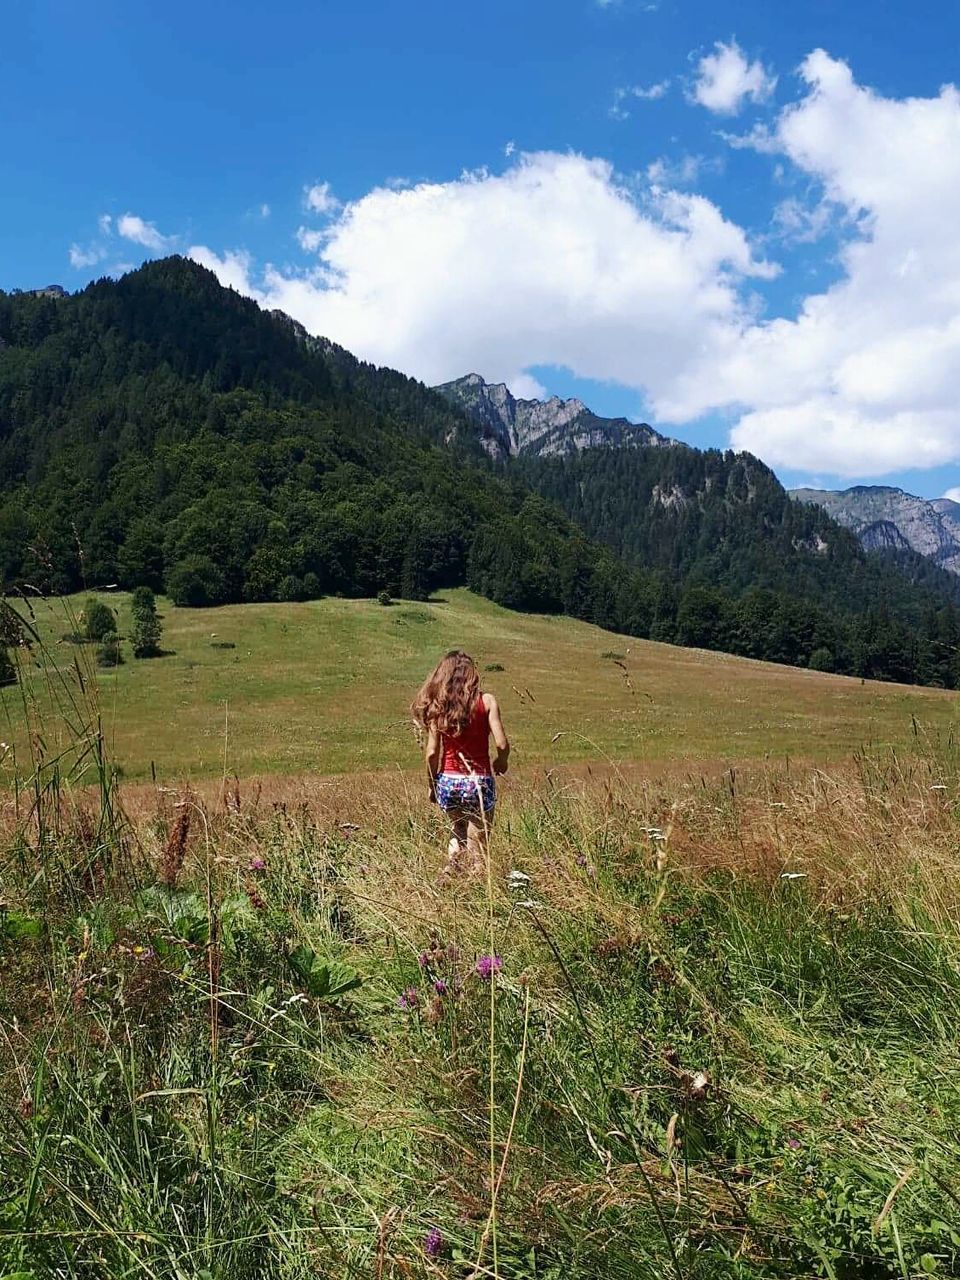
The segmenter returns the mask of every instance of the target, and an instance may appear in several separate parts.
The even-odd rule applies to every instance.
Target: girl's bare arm
[[[489,725],[497,750],[497,755],[492,764],[493,772],[501,775],[507,771],[510,749],[510,745],[504,729],[497,700],[493,694],[485,694],[484,699],[487,708]]]
[[[440,735],[436,728],[432,727],[428,732],[425,756],[426,765],[429,779],[429,794],[431,800],[435,800],[436,777],[440,767],[441,747]]]

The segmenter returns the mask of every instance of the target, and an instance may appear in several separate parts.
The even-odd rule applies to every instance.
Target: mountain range
[[[112,583],[163,590],[180,606],[309,598],[329,594],[423,598],[440,587],[463,584],[510,608],[569,614],[627,634],[866,676],[949,685],[960,683],[960,580],[901,543],[871,553],[823,507],[793,500],[765,465],[749,454],[698,450],[666,439],[645,425],[595,416],[580,401],[523,400],[473,374],[436,391],[394,370],[378,368],[227,288],[197,263],[172,256],[66,296],[56,290],[0,295],[0,590],[66,592]]]
[[[490,384],[474,372],[458,379],[439,385],[435,389],[451,403],[469,415],[479,426],[481,444],[491,457],[501,460],[519,456],[545,456],[575,452],[587,448],[607,446],[618,447],[659,446],[674,444],[645,423],[636,424],[623,417],[610,419],[596,415],[578,398],[563,400],[555,396],[545,400],[515,398],[504,383]]]
[[[852,530],[867,550],[910,549],[928,558],[952,573],[960,575],[960,504],[947,498],[923,499],[891,486],[856,486],[840,491],[802,488],[791,490],[791,495],[801,501],[821,506],[839,523]]]

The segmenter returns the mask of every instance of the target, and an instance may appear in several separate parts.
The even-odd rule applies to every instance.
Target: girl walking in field
[[[458,649],[448,652],[422,686],[412,706],[413,717],[426,733],[426,756],[430,801],[437,803],[451,821],[452,832],[448,847],[449,871],[458,867],[462,853],[467,855],[471,871],[482,870],[487,835],[492,824],[496,800],[495,775],[506,773],[510,749],[495,696],[481,691],[479,672],[472,658]],[[489,739],[492,734],[498,752],[491,763]]]

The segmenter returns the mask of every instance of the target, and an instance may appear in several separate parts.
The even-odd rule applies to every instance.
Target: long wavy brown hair
[[[462,650],[452,650],[446,654],[423,684],[412,704],[411,709],[415,721],[424,729],[436,728],[443,735],[459,736],[467,729],[481,693],[480,676],[474,660]]]

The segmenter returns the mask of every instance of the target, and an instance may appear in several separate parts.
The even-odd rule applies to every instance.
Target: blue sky
[[[960,105],[940,88],[960,76],[960,9],[937,2],[803,0],[793,6],[692,0],[488,0],[482,5],[325,0],[145,5],[8,0],[0,66],[4,135],[0,177],[0,288],[27,288],[58,281],[70,288],[164,252],[191,252],[232,283],[364,354],[433,381],[474,370],[523,390],[578,394],[598,411],[640,417],[693,444],[750,447],[787,481],[837,485],[880,480],[934,496],[960,483],[960,265],[953,259],[952,230],[927,213],[960,196]]]

